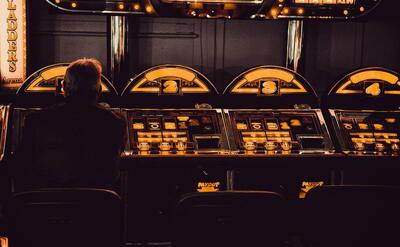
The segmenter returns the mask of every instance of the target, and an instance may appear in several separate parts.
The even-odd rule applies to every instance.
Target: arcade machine
[[[236,77],[227,87],[224,92],[224,102],[230,108],[224,110],[225,121],[229,127],[229,141],[231,145],[232,153],[238,156],[238,162],[235,173],[235,183],[231,186],[237,189],[267,189],[280,192],[290,197],[298,197],[301,185],[308,186],[307,181],[317,185],[335,183],[332,173],[335,158],[333,145],[321,111],[318,107],[317,96],[308,82],[299,74],[286,68],[266,65],[249,69]]]
[[[215,191],[219,189],[225,189],[225,172],[217,168],[220,162],[218,157],[230,151],[228,143],[221,109],[211,108],[218,94],[217,90],[209,80],[199,72],[191,68],[179,65],[168,64],[153,67],[141,73],[130,80],[121,95],[122,113],[126,118],[129,136],[129,143],[123,157],[122,164],[128,171],[128,230],[129,242],[152,241],[170,241],[171,217],[171,212],[179,196],[185,193],[197,191]]]
[[[325,102],[329,116],[332,121],[334,132],[337,137],[337,141],[342,152],[348,156],[342,167],[342,176],[341,180],[346,184],[382,184],[399,185],[398,175],[398,169],[400,149],[400,113],[399,109],[400,83],[400,78],[398,73],[384,68],[373,67],[358,70],[346,75],[331,88]]]
[[[42,108],[48,107],[61,102],[63,99],[61,85],[60,83],[63,79],[69,63],[60,63],[58,64],[54,64],[43,68],[35,72],[27,78],[18,90],[16,94],[16,98],[13,111],[13,117],[11,151],[14,151],[21,137],[20,135],[26,115],[32,113],[30,112],[38,111]],[[102,75],[102,79],[101,83],[102,89],[102,93],[99,100],[101,102],[106,106],[110,107],[116,105],[117,93],[111,82],[106,77]],[[112,109],[115,111],[120,111],[117,109]]]

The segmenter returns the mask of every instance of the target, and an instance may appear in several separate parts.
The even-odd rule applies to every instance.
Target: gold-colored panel
[[[32,81],[25,90],[27,92],[35,91],[38,92],[54,91],[54,88],[50,87],[41,87],[39,86],[41,82],[50,80],[50,79],[58,77],[64,77],[64,76],[66,72],[67,66],[62,66],[58,67],[55,67],[41,72],[39,77]]]
[[[210,91],[206,84],[197,78],[195,78],[194,81],[198,87],[182,87],[182,92],[185,93],[206,93]]]
[[[361,90],[352,90],[346,89],[352,82],[353,81],[349,80],[339,87],[339,89],[335,92],[338,94],[360,94],[364,92]]]
[[[182,87],[182,93],[206,93],[210,91],[206,84],[202,81],[197,78],[195,73],[185,69],[177,68],[159,68],[161,69],[154,70],[147,73],[145,75],[141,80],[132,87],[131,92],[152,93],[159,93],[160,90],[159,87],[141,87],[146,83],[150,81],[155,81],[160,78],[173,76],[174,77],[180,78],[186,81],[192,82],[196,84],[196,87]]]
[[[356,84],[363,81],[368,80],[374,79],[381,80],[385,81],[391,84],[395,84],[398,82],[399,78],[395,75],[388,72],[376,70],[371,70],[367,71],[364,71],[351,76],[350,79],[353,84]]]
[[[230,93],[245,94],[259,94],[259,88],[244,87],[247,83],[256,81],[265,78],[272,78],[281,80],[285,82],[294,84],[298,88],[281,88],[280,91],[281,94],[304,93],[308,92],[303,85],[299,81],[295,79],[295,75],[293,73],[279,69],[271,68],[261,68],[250,72],[244,75],[242,79],[235,84]]]
[[[188,70],[179,68],[159,68],[161,69],[154,70],[149,72],[145,74],[146,79],[150,81],[154,81],[159,78],[173,76],[181,78],[188,81],[192,81],[196,78],[196,74]]]
[[[294,79],[294,75],[292,73],[279,69],[275,69],[267,68],[269,69],[263,68],[261,68],[250,72],[243,76],[248,81],[253,81],[264,78],[276,78],[288,82],[292,81]]]
[[[131,92],[137,92],[154,93],[158,93],[159,91],[159,87],[145,88],[140,87],[145,83],[147,82],[146,78],[142,78],[137,84],[132,87]]]
[[[298,93],[305,93],[307,92],[303,85],[298,81],[295,79],[293,79],[292,82],[294,84],[298,87],[297,89],[293,88],[281,88],[280,93],[281,91],[281,94]]]
[[[389,91],[385,91],[384,94],[389,94],[393,95],[393,94],[397,95],[400,94],[400,91],[397,91],[391,90]]]

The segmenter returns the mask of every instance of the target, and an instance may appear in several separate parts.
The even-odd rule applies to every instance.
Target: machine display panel
[[[301,111],[283,110],[225,110],[225,114],[229,120],[233,133],[231,138],[239,153],[269,154],[312,153],[326,153],[333,152],[332,144],[320,111],[318,110],[305,110]]]
[[[400,111],[370,111],[330,110],[330,113],[333,119],[337,133],[340,137],[339,141],[343,151],[346,153],[367,154],[380,154],[397,155],[399,154],[400,144],[399,138],[400,134]]]
[[[129,133],[130,151],[134,154],[180,154],[209,153],[220,153],[228,149],[221,112],[220,110],[187,110],[181,109],[177,110],[151,109],[127,109],[122,111],[126,116],[128,123]]]

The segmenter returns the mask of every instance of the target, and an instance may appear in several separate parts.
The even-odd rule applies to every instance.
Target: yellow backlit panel
[[[182,93],[206,93],[211,92],[206,83],[197,78],[195,73],[186,69],[178,68],[159,68],[145,73],[144,77],[131,88],[130,92],[154,93],[159,93],[160,89],[158,85],[152,87],[144,86],[147,82],[154,82],[162,78],[171,77],[175,77],[191,83],[193,85],[189,87],[185,86],[181,86]]]
[[[41,82],[50,80],[51,79],[59,77],[64,77],[64,76],[66,72],[67,66],[61,66],[59,67],[54,67],[41,72],[39,77],[32,81],[32,83],[24,90],[28,92],[35,91],[53,91],[56,89],[52,87],[41,87],[39,86]]]
[[[196,78],[196,74],[192,72],[185,69],[177,68],[159,68],[161,69],[154,70],[149,72],[145,74],[146,79],[149,81],[155,81],[155,80],[160,78],[165,77],[175,76],[183,79],[188,81],[192,81]]]
[[[353,84],[358,84],[356,83],[362,82],[366,80],[376,79],[377,80],[382,80],[387,82],[391,84],[395,84],[398,82],[399,78],[395,75],[388,72],[375,70],[371,70],[367,71],[361,72],[351,76],[350,79]]]
[[[291,73],[283,70],[277,69],[273,69],[269,68],[265,69],[261,68],[248,73],[243,77],[248,81],[253,81],[264,78],[276,78],[288,82],[292,81],[294,79],[294,75]]]

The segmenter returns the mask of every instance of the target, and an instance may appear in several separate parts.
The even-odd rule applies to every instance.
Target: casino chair
[[[265,247],[272,246],[283,246],[289,234],[289,227],[288,220],[290,216],[289,208],[284,198],[278,193],[263,191],[225,191],[220,192],[190,193],[182,196],[176,206],[174,216],[174,235],[172,243],[172,247],[229,247],[238,246],[245,247],[249,246],[254,247],[261,246]]]
[[[7,201],[3,210],[7,225],[7,236],[9,240],[10,247],[29,247],[33,246],[50,247],[117,247],[122,246],[123,238],[123,218],[122,203],[120,197],[113,191],[98,189],[75,188],[73,189],[49,189],[24,192],[15,194]]]
[[[304,219],[303,225],[305,232],[306,246],[321,247],[357,247],[400,246],[400,188],[385,186],[374,186],[347,185],[343,186],[330,186],[318,187],[312,190],[306,195],[303,219]]]

